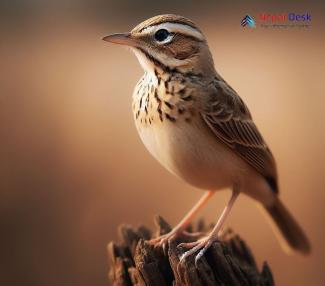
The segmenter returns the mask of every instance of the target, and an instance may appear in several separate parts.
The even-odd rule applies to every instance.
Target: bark
[[[201,286],[224,285],[228,286],[239,285],[249,285],[270,286],[275,285],[271,271],[265,261],[261,271],[258,269],[253,256],[250,250],[242,239],[238,236],[229,231],[223,234],[221,240],[212,244],[202,259],[195,265],[194,260],[195,254],[190,256],[180,263],[180,256],[187,250],[177,247],[178,243],[193,241],[193,238],[185,235],[171,240],[167,244],[165,251],[160,247],[154,247],[147,242],[152,236],[150,230],[143,226],[135,230],[131,227],[127,225],[122,225],[119,229],[121,240],[120,245],[113,242],[108,243],[108,252],[110,263],[109,278],[113,286],[145,285],[154,286],[165,286],[169,285],[178,286],[182,285],[189,286]],[[156,223],[158,230],[155,236],[170,232],[170,226],[160,217],[156,217]],[[198,223],[196,231],[205,231],[204,223],[202,221]]]

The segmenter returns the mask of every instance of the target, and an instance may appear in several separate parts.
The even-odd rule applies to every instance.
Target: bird
[[[186,229],[196,215],[216,192],[226,188],[231,189],[231,196],[221,215],[210,233],[192,242],[180,244],[188,250],[182,255],[181,260],[195,254],[195,264],[201,259],[212,243],[219,240],[224,223],[240,193],[247,195],[256,201],[268,215],[275,226],[285,249],[307,254],[311,251],[310,242],[302,229],[279,198],[279,188],[276,164],[270,149],[258,129],[247,106],[239,95],[221,76],[216,70],[206,38],[200,28],[188,18],[172,14],[165,14],[152,17],[140,23],[129,32],[111,34],[103,38],[104,41],[126,46],[133,51],[144,71],[143,76],[136,85],[132,98],[132,108],[136,128],[144,145],[154,158],[169,171],[191,185],[204,191],[202,197],[176,226],[168,233],[152,240],[156,244],[165,245],[169,239],[186,233]]]

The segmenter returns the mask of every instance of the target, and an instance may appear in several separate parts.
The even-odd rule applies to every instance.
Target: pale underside
[[[180,100],[174,95],[166,98],[166,92],[165,88],[158,84],[156,78],[153,73],[147,73],[139,83],[135,90],[133,98],[134,110],[142,98],[139,115],[134,112],[137,129],[142,141],[150,153],[168,170],[194,186],[203,189],[216,191],[226,188],[234,188],[234,187],[266,205],[271,205],[275,197],[274,193],[263,177],[224,143],[217,139],[207,124],[198,113],[183,112],[181,115],[176,111],[179,107],[189,111],[194,103]],[[154,98],[154,94],[150,94],[151,90],[151,85],[155,87],[160,98],[165,97],[166,101],[173,103],[173,109],[162,104],[162,112],[167,111],[172,120],[159,120],[159,113],[153,112],[156,108],[158,103],[154,101],[152,105],[150,98]],[[171,88],[174,82],[170,81],[168,88]],[[174,89],[180,88],[178,84]],[[143,97],[143,93],[148,95]],[[147,122],[150,118],[150,124]]]

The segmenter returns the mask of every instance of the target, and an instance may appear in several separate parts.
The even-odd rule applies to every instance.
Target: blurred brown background
[[[106,274],[107,270],[106,243],[116,237],[116,227],[121,223],[152,225],[152,215],[159,213],[174,225],[196,201],[202,193],[169,174],[148,153],[142,145],[135,130],[131,110],[131,93],[142,71],[134,56],[128,51],[101,41],[101,37],[112,32],[127,31],[140,21],[157,14],[178,13],[193,19],[206,33],[217,69],[244,99],[250,108],[259,127],[273,151],[278,163],[282,198],[304,227],[312,241],[313,253],[310,257],[288,256],[281,250],[269,226],[252,201],[244,196],[240,197],[227,224],[244,237],[253,250],[260,265],[265,259],[269,262],[278,285],[325,285],[324,205],[325,201],[325,112],[324,77],[325,73],[324,6],[310,1],[303,3],[276,1],[271,4],[262,4],[258,1],[234,1],[230,4],[218,1],[89,1],[31,1],[0,1],[0,66],[0,223],[1,231],[0,285],[79,285],[108,285]],[[261,12],[287,12],[312,13],[312,26],[308,29],[242,29],[240,20],[247,14],[254,16]],[[209,222],[215,221],[230,194],[226,191],[216,194],[201,215]]]

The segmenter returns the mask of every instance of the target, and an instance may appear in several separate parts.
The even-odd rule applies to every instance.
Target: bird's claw
[[[197,268],[198,264],[198,261],[203,257],[205,253],[208,249],[211,246],[212,242],[210,239],[206,244],[199,252],[196,256],[195,259],[195,265]]]
[[[166,246],[168,245],[168,241],[176,237],[177,236],[184,236],[190,238],[190,239],[199,238],[203,236],[203,233],[199,232],[191,233],[187,231],[172,231],[168,233],[160,236],[156,238],[150,240],[149,243],[155,247],[161,247],[163,250],[165,254],[166,252]]]
[[[196,241],[190,242],[184,242],[177,245],[177,248],[190,249],[198,245],[198,244],[206,239],[206,237],[204,237]]]
[[[156,249],[156,247],[159,248],[159,247],[162,248],[163,252],[166,254],[167,249],[166,249],[169,240],[174,238],[177,234],[176,232],[170,232],[168,233],[163,235],[156,238],[150,240],[149,243],[150,244],[154,246]]]
[[[182,243],[177,246],[179,247],[192,248],[181,255],[183,256],[180,257],[180,262],[178,263],[182,263],[185,259],[198,251],[200,252],[195,256],[195,263],[196,267],[198,265],[198,261],[203,257],[205,253],[214,241],[215,240],[210,237],[206,237],[204,238],[199,240],[195,242],[186,243]]]

